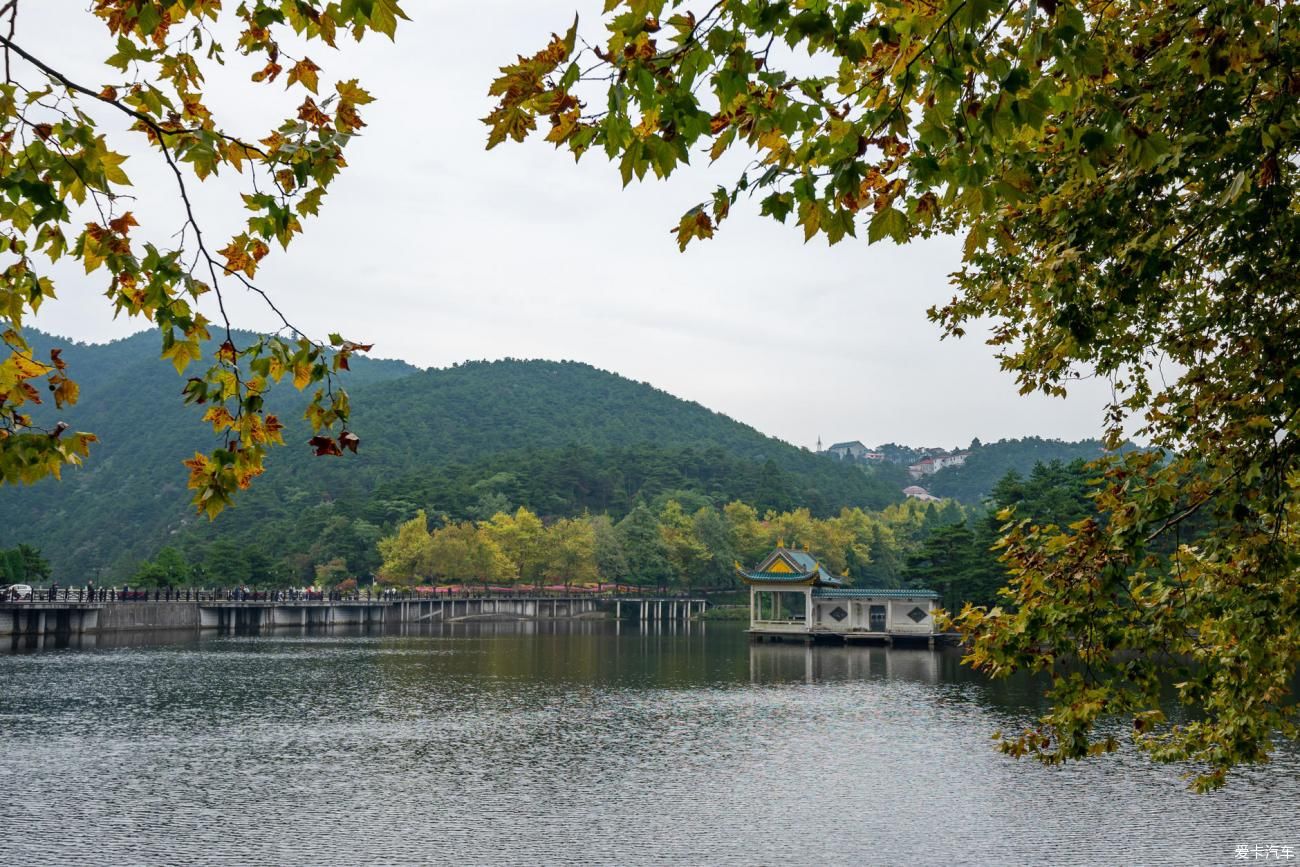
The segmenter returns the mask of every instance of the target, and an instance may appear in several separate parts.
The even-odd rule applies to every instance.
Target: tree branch
[[[0,7],[0,16],[9,14],[8,40],[12,40],[15,34],[16,26],[17,6],[18,0],[10,0]],[[7,83],[12,83],[10,64],[9,48],[6,44],[5,51],[5,79]]]
[[[29,53],[12,41],[12,26],[9,37],[0,36],[0,46],[4,47],[6,54],[11,50],[45,74],[69,89],[83,94],[113,107],[144,124],[158,136],[193,134],[205,132],[241,146],[269,161],[271,156],[261,148],[249,144],[238,138],[217,130],[180,127],[168,129],[146,114],[130,107],[117,99],[110,98],[85,86],[72,81],[63,74]],[[15,4],[18,0],[9,0],[9,4]],[[1,16],[5,7],[0,7]]]

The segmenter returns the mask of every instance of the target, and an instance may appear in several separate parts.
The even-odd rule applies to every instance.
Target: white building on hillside
[[[908,467],[909,473],[914,480],[925,475],[931,475],[946,467],[963,466],[969,456],[970,452],[959,452],[951,454],[939,454],[929,456]]]

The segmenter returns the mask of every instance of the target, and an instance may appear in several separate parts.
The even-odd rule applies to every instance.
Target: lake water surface
[[[954,650],[750,644],[737,623],[623,625],[591,623],[404,626],[401,631],[278,632],[256,636],[120,635],[0,656],[0,859],[9,864],[534,864],[1241,864],[1245,860],[1300,863],[1300,753],[1286,745],[1272,764],[1239,773],[1225,790],[1205,797],[1188,793],[1179,768],[1153,765],[1134,752],[1054,770],[1010,759],[992,749],[990,732],[1022,726],[1042,710],[1027,679],[989,684],[960,666]]]

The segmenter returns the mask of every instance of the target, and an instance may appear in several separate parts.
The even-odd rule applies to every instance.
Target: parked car
[[[0,601],[6,601],[31,600],[33,591],[31,585],[19,584],[14,584],[0,589]]]

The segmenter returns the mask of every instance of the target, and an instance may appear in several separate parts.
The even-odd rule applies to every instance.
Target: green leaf
[[[906,216],[902,211],[890,206],[874,214],[870,222],[868,230],[868,242],[873,244],[888,237],[898,244],[905,243],[909,237],[909,222]]]

